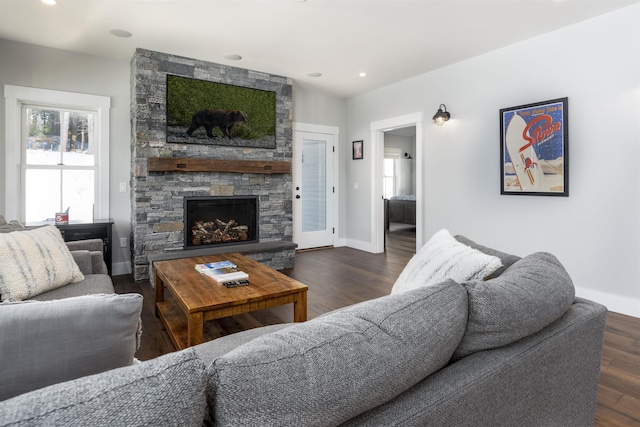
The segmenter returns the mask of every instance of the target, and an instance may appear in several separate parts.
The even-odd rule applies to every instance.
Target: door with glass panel
[[[326,134],[296,131],[294,139],[294,174],[293,197],[293,210],[294,242],[298,244],[298,249],[303,249],[333,245],[334,231],[332,212],[334,188],[332,183],[333,171],[333,157],[334,135]]]

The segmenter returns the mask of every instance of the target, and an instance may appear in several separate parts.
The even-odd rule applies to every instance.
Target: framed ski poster
[[[568,97],[502,109],[500,115],[501,195],[523,195],[568,196]]]

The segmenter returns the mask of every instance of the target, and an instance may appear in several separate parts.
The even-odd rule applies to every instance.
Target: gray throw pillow
[[[462,340],[454,355],[454,361],[476,352],[499,347],[510,344],[539,331],[559,318],[568,310],[575,300],[575,291],[571,278],[556,257],[549,253],[537,252],[519,260],[498,277],[487,281],[474,281],[463,283],[467,290],[469,299],[469,317],[467,327]]]
[[[119,295],[95,295],[40,302],[34,301],[0,304],[0,376],[2,385],[0,389],[0,400],[53,384],[133,364],[133,356],[139,344],[140,326],[140,315],[143,300],[142,295],[134,293]]]
[[[485,254],[497,257],[501,260],[502,266],[486,277],[485,279],[489,279],[500,276],[504,271],[517,261],[521,259],[519,256],[499,251],[498,250],[481,245],[461,235],[454,236],[457,241],[481,252]]]
[[[206,410],[204,365],[192,349],[188,349],[134,365],[54,385],[15,397],[0,403],[0,425],[23,426],[171,426],[202,426]]]
[[[337,425],[363,412],[390,400],[447,364],[463,333],[467,317],[467,297],[462,286],[451,280],[440,284],[364,302],[337,312],[286,328],[257,338],[216,359],[210,366],[211,386],[210,406],[215,408],[215,421],[221,425],[290,426],[316,426]]]

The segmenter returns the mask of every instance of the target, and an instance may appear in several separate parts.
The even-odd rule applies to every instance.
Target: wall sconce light
[[[446,111],[446,107],[444,104],[440,104],[440,106],[437,112],[433,117],[433,119],[437,125],[441,126],[447,121],[450,119],[450,113]]]

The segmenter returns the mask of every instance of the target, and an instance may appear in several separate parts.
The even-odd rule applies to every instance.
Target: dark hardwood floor
[[[596,414],[595,426],[607,427],[630,426],[640,426],[640,318],[609,312],[607,318],[598,395],[598,404]]]
[[[296,253],[295,267],[282,272],[308,285],[308,319],[332,310],[388,294],[395,280],[415,251],[415,229],[393,228],[386,238],[386,253],[372,254],[345,247],[305,251]],[[595,425],[599,427],[622,426],[640,426],[640,319],[611,312],[607,316],[607,320]],[[130,275],[114,276],[114,285],[118,293],[137,292],[144,295],[142,344],[135,356],[141,360],[147,360],[175,350],[159,321],[154,315],[154,290],[149,282],[135,283]],[[264,325],[291,322],[293,318],[292,305],[288,305],[208,322],[205,327],[205,338],[209,339]]]

